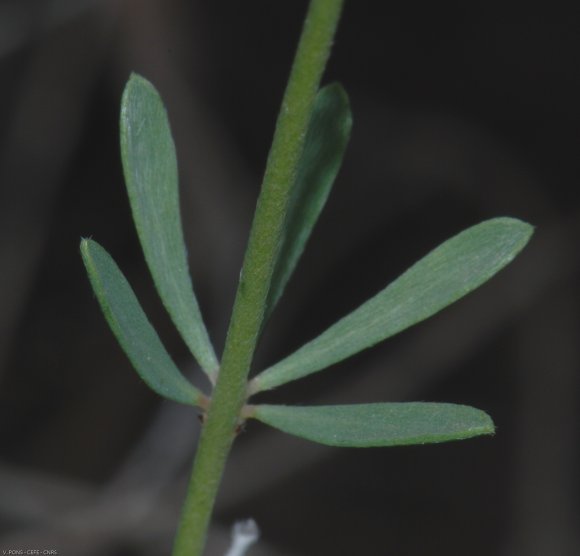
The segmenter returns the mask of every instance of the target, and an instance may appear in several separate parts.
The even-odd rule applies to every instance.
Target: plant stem
[[[315,97],[330,51],[344,0],[311,0],[279,115],[253,222],[229,328],[220,372],[199,444],[174,546],[173,556],[201,556],[217,492],[246,397],[247,378],[264,316],[266,300],[282,232],[287,206]]]

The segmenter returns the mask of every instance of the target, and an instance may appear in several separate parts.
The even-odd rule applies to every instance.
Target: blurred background
[[[580,22],[577,15],[513,2],[380,3],[348,0],[325,81],[339,80],[349,92],[354,116],[353,134],[341,173],[301,263],[264,336],[255,363],[255,371],[283,357],[368,298],[444,239],[488,217],[511,215],[538,226],[532,243],[511,266],[475,293],[434,318],[327,371],[261,396],[263,401],[308,404],[422,400],[473,404],[491,413],[497,425],[496,437],[435,446],[356,450],[323,447],[250,423],[235,445],[217,505],[208,554],[223,555],[234,520],[253,516],[264,533],[252,555],[436,555],[569,556],[580,554],[578,461],[580,336],[579,237]],[[89,235],[104,245],[119,262],[179,367],[195,381],[200,375],[157,298],[137,243],[122,180],[118,142],[118,111],[123,85],[132,70],[153,81],[166,102],[178,150],[183,214],[196,293],[216,347],[221,351],[244,247],[279,104],[306,8],[306,1],[92,0],[5,0],[0,3],[0,523],[0,549],[56,550],[62,556],[120,556],[169,554],[200,425],[195,410],[160,400],[139,381],[108,329],[90,289],[78,252],[79,237]]]

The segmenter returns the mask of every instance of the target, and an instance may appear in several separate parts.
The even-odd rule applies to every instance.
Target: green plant
[[[132,75],[123,94],[121,114],[121,147],[125,179],[137,232],[158,293],[184,341],[212,384],[212,393],[204,393],[187,381],[172,361],[144,313],[126,279],[108,253],[93,240],[82,239],[81,252],[93,288],[113,332],[142,379],[158,394],[172,400],[201,408],[206,416],[173,552],[174,556],[201,555],[213,505],[228,453],[241,423],[251,417],[291,434],[328,445],[358,447],[434,443],[494,433],[493,420],[482,411],[462,405],[418,402],[302,407],[248,403],[249,397],[327,368],[431,316],[484,283],[514,258],[527,242],[533,230],[530,225],[511,218],[497,218],[473,226],[440,245],[374,297],[293,354],[248,380],[254,350],[263,326],[274,309],[298,261],[327,198],[347,144],[352,122],[347,95],[337,83],[318,89],[342,6],[342,0],[312,0],[281,108],[250,235],[223,355],[219,362],[201,316],[190,279],[180,220],[175,150],[164,105],[154,87],[141,76]]]

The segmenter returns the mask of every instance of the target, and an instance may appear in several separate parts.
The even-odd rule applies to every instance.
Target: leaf
[[[166,398],[189,405],[199,405],[202,395],[179,371],[164,348],[157,334],[148,320],[128,282],[110,255],[95,241],[83,239],[81,243],[81,253],[93,289],[111,329],[139,375],[151,389]]]
[[[470,438],[475,436],[494,433],[493,421],[485,412],[468,406],[444,403],[408,402],[410,403],[383,403],[306,407],[274,405],[256,405],[252,417],[284,432],[326,445],[345,447],[380,447],[443,442]]]
[[[347,94],[339,84],[331,84],[318,91],[306,137],[304,149],[298,165],[297,174],[288,208],[283,236],[275,265],[266,307],[267,317],[271,314],[283,292],[299,260],[319,216],[326,202],[336,176],[339,170],[348,141],[352,125],[352,118]]]
[[[208,375],[215,378],[218,368],[218,362],[202,318],[190,278],[179,210],[178,175],[175,149],[166,112],[162,100],[152,84],[134,73],[130,78],[123,94],[121,110],[121,151],[126,185],[136,227],[145,257],[158,292],[173,321],[191,352]]]
[[[308,375],[323,369],[379,342],[431,316],[478,287],[507,265],[526,244],[533,231],[532,226],[512,218],[496,218],[471,227],[443,243],[409,269],[394,282],[347,316],[337,322],[315,339],[253,379],[250,386],[250,394],[266,390]]]

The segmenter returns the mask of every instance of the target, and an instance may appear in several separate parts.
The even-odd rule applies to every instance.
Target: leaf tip
[[[480,410],[482,417],[482,422],[481,426],[479,430],[481,435],[491,435],[491,436],[495,435],[496,431],[495,423],[491,417],[487,412]]]
[[[336,81],[330,83],[326,85],[320,89],[320,95],[330,95],[334,96],[338,98],[345,104],[349,104],[349,98],[347,93],[345,89],[341,83]]]
[[[122,150],[127,131],[125,128],[129,127],[131,118],[130,113],[134,110],[133,106],[140,103],[143,98],[152,97],[161,102],[158,92],[152,83],[140,74],[132,72],[129,77],[123,91],[121,102],[121,134]],[[142,111],[138,109],[138,114]]]
[[[517,218],[506,216],[493,218],[487,222],[489,222],[504,226],[505,228],[510,230],[510,232],[516,234],[527,242],[534,232],[536,227],[527,222]]]
[[[90,238],[81,238],[80,247],[80,251],[83,259],[87,262],[91,261],[96,253],[105,251],[103,247],[99,243],[94,240]]]
[[[81,238],[79,249],[80,249],[81,256],[85,264],[88,265],[91,258],[91,252],[90,254],[91,245],[95,243],[94,241],[89,238]]]
[[[140,74],[135,72],[131,72],[125,87],[125,91],[129,90],[136,87],[152,87],[152,85],[149,80],[148,80]]]
[[[496,428],[493,420],[487,412],[477,408],[469,406],[457,406],[470,414],[470,418],[472,422],[471,426],[465,428],[465,430],[463,434],[457,437],[458,440],[471,438],[481,436],[495,436]]]
[[[349,97],[345,88],[338,82],[333,82],[320,89],[318,101],[323,106],[329,107],[330,111],[341,116],[336,119],[337,125],[342,126],[342,132],[345,138],[349,138],[353,123]]]

